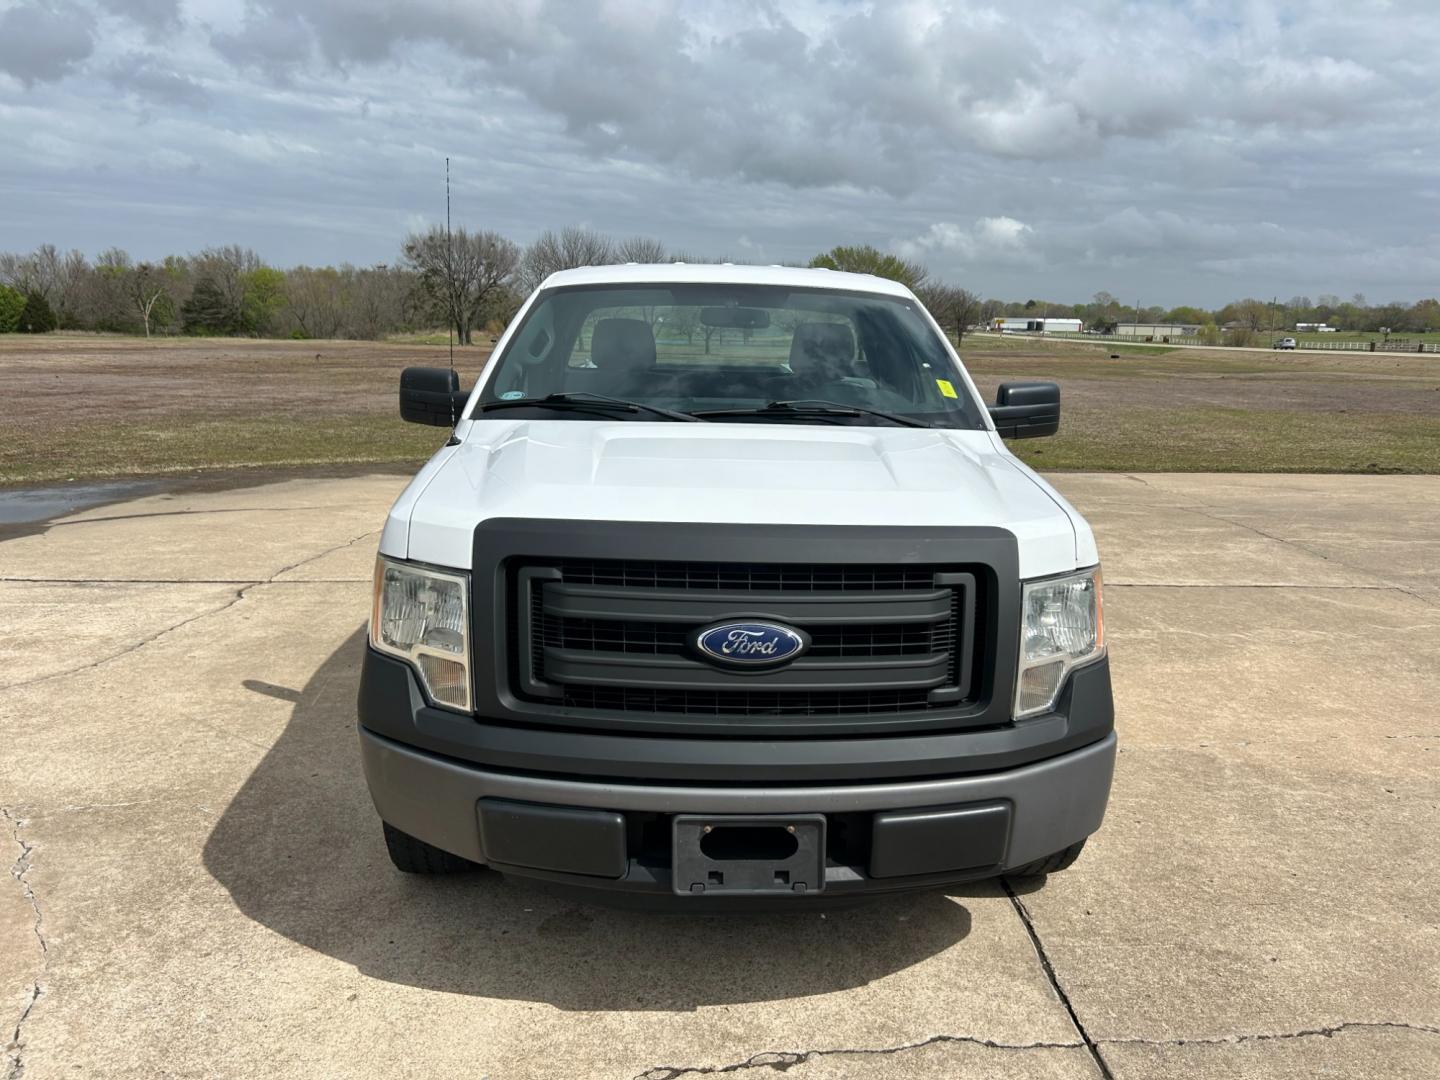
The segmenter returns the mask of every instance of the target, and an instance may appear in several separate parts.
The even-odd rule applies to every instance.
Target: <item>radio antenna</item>
[[[448,340],[449,338],[449,365],[452,387],[455,381],[454,348],[458,305],[456,301],[453,244],[451,228],[451,205],[450,160],[447,154],[445,161],[446,223],[446,237],[447,247],[446,260],[447,286],[450,302]],[[451,396],[451,419],[453,428],[458,420],[455,414],[455,395],[452,389]]]

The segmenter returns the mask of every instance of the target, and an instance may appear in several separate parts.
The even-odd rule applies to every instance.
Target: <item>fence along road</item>
[[[1107,345],[1159,345],[1171,348],[1190,348],[1212,350],[1268,352],[1279,351],[1270,346],[1238,346],[1184,342],[1174,340],[1128,339],[1117,336],[1063,332],[1046,333],[1014,331],[1004,334],[987,331],[972,331],[966,336],[1024,338],[1033,340],[1076,341]],[[1372,342],[1341,341],[1337,342],[1299,342],[1296,349],[1282,351],[1347,351],[1369,353],[1380,355],[1410,355],[1418,353],[1440,354],[1440,343],[1421,342],[1407,343],[1402,349],[1394,344],[1384,347]]]

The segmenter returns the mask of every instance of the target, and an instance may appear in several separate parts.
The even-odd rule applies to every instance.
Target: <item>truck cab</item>
[[[524,303],[471,391],[448,369],[408,369],[401,377],[401,415],[453,431],[395,502],[383,529],[357,707],[363,766],[394,865],[412,873],[476,868],[692,910],[814,903],[1065,869],[1104,818],[1116,750],[1098,554],[1090,527],[1061,495],[1008,451],[1004,439],[1052,435],[1059,425],[1060,390],[1052,383],[1005,383],[987,409],[951,344],[912,292],[894,281],[826,270],[676,264],[593,267],[554,274]]]

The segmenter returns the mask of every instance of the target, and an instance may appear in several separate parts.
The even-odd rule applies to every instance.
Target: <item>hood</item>
[[[393,508],[380,549],[387,554],[458,568],[470,567],[473,529],[480,521],[495,517],[811,525],[999,526],[1017,535],[1022,575],[1029,578],[1076,568],[1077,534],[1065,505],[986,432],[849,426],[487,420],[467,424],[459,444],[445,449],[423,469]]]

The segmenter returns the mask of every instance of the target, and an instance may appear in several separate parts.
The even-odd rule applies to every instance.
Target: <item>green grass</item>
[[[324,416],[307,419],[288,416],[261,419],[177,413],[158,423],[118,422],[70,425],[45,437],[43,445],[28,445],[23,441],[0,443],[0,485],[39,484],[65,480],[149,475],[200,470],[353,463],[358,464],[419,463],[434,453],[448,436],[448,429],[415,425],[369,413]]]
[[[1029,352],[1043,348],[1073,348],[1097,354],[1120,353],[1124,356],[1172,354],[1181,351],[1174,346],[1089,340],[1082,338],[1043,337],[1035,335],[970,334],[956,347],[963,357],[972,352]]]
[[[210,470],[351,464],[412,467],[431,455],[447,435],[443,429],[404,424],[396,416],[396,379],[405,364],[444,363],[444,349],[403,347],[397,342],[316,344],[188,341],[158,347],[75,338],[0,347],[0,390],[10,405],[0,448],[0,486]],[[1416,355],[1245,353],[1125,346],[1113,360],[1110,346],[1081,342],[1043,344],[1013,336],[966,337],[961,355],[987,398],[1006,379],[1055,379],[1064,394],[1061,435],[1050,439],[1017,441],[1012,449],[1034,466],[1052,470],[1320,472],[1440,472],[1440,357]],[[472,381],[486,354],[479,347],[456,356],[466,386]]]
[[[1335,413],[1229,408],[1129,408],[1121,410],[1073,406],[1064,411],[1061,433],[1053,438],[1013,441],[1011,449],[1034,468],[1045,470],[1169,472],[1440,473],[1440,419],[1422,414],[1390,413]]]
[[[450,344],[451,336],[447,331],[428,331],[409,334],[395,334],[386,338],[385,342],[400,345],[417,345],[446,346]],[[477,330],[473,335],[472,346],[463,346],[457,340],[455,344],[457,349],[478,347],[482,345],[487,348],[492,344],[490,335]]]

